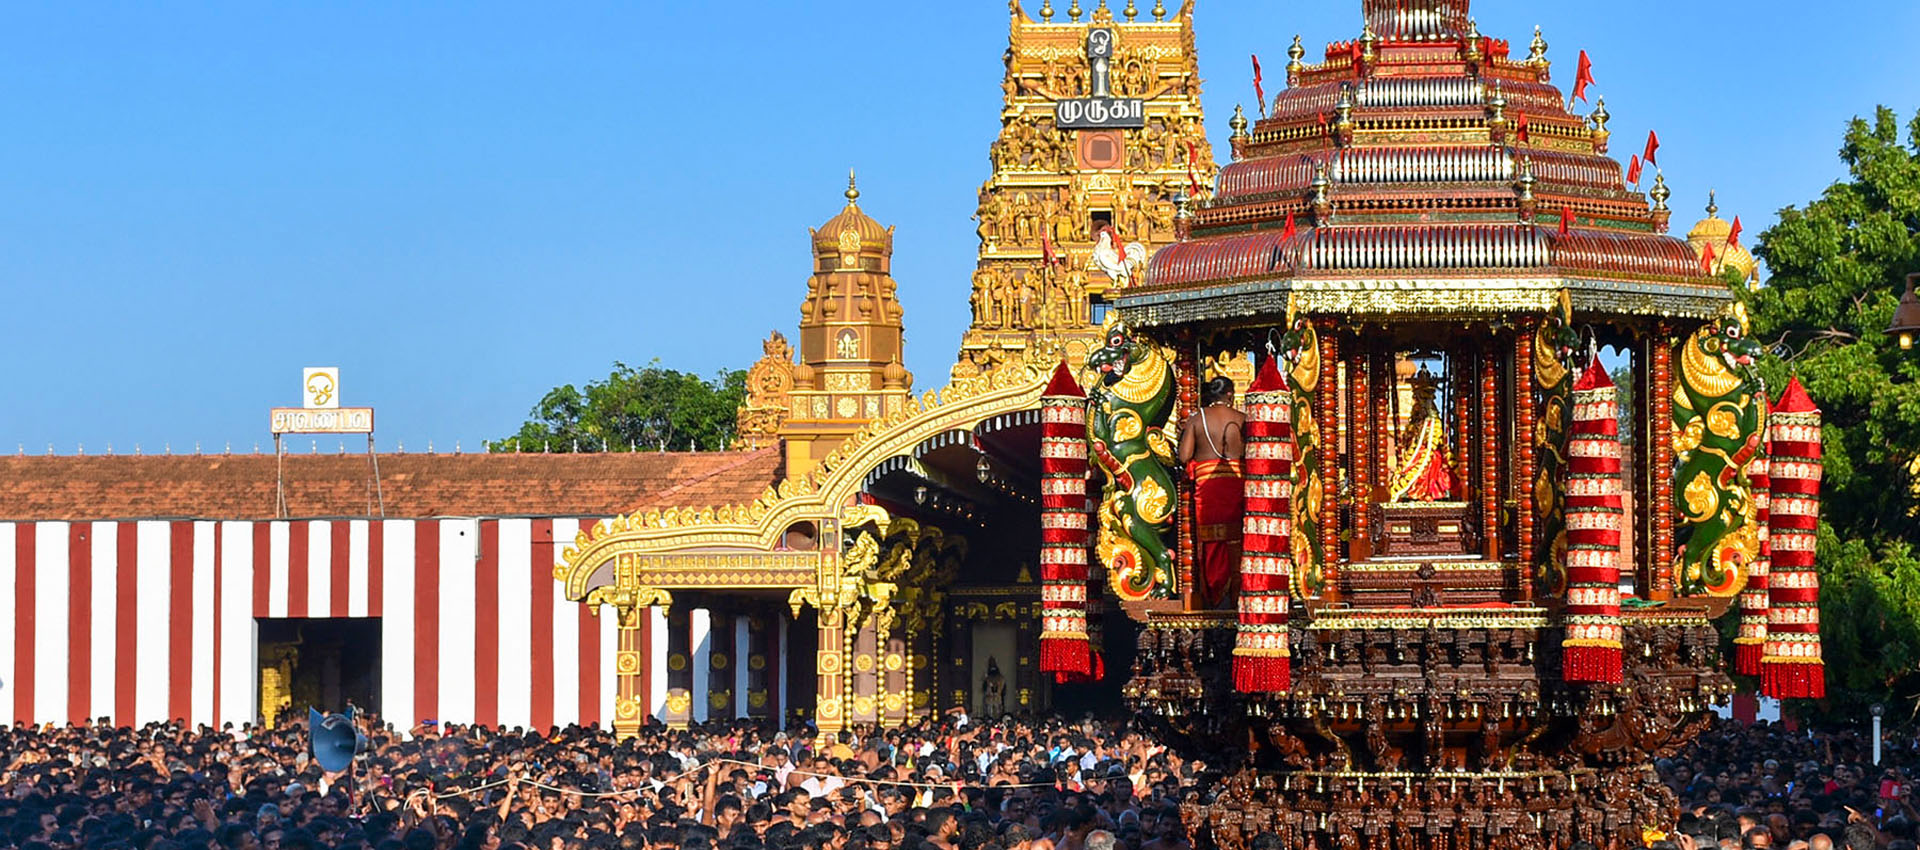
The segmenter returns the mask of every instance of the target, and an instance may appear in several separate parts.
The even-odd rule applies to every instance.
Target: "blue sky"
[[[909,363],[922,390],[941,383],[967,319],[967,282],[976,247],[969,218],[996,126],[1008,13],[996,0],[460,3],[16,0],[0,15],[0,451],[124,452],[266,444],[266,408],[296,402],[302,365],[339,365],[345,403],[377,407],[383,450],[467,447],[512,431],[547,388],[603,376],[615,359],[705,372],[750,364],[768,330],[794,326],[808,268],[805,230],[837,212],[848,166],[860,168],[864,209],[899,229],[894,267],[908,323]],[[1920,32],[1920,4],[1887,0],[1722,3],[1477,1],[1481,31],[1523,44],[1543,24],[1560,85],[1570,84],[1578,49],[1590,50],[1623,158],[1656,127],[1681,229],[1697,217],[1710,186],[1756,235],[1783,205],[1803,203],[1843,173],[1835,155],[1845,120],[1884,102],[1908,116],[1920,103],[1911,49]],[[1233,104],[1252,103],[1248,55],[1259,52],[1277,91],[1293,33],[1316,45],[1358,34],[1360,0],[1199,0],[1198,41],[1210,127],[1222,152]]]

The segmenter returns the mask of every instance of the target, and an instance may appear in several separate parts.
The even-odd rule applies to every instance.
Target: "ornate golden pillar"
[[[596,588],[582,600],[591,615],[598,616],[602,605],[612,608],[617,619],[617,647],[614,661],[616,672],[616,699],[613,725],[617,740],[637,735],[645,721],[645,657],[648,649],[640,618],[647,609],[654,606],[670,609],[673,598],[668,591],[641,585],[636,555],[622,554],[616,561],[614,583]],[[664,675],[664,671],[650,671],[655,675]],[[651,636],[663,640],[665,636]]]
[[[837,540],[830,523],[823,529],[821,558],[815,587],[795,589],[788,600],[796,618],[802,605],[812,604],[818,612],[817,686],[815,725],[822,733],[835,734],[848,725],[854,699],[854,642],[863,625],[871,625],[874,617],[890,618],[895,585],[878,580],[876,572],[880,556],[880,536],[891,520],[883,509],[873,506],[850,507],[839,525],[852,536],[853,543],[837,556]]]
[[[815,715],[815,725],[820,732],[827,735],[835,734],[845,727],[851,684],[847,662],[850,655],[850,638],[846,627],[847,611],[843,607],[820,608],[818,615],[817,689]]]

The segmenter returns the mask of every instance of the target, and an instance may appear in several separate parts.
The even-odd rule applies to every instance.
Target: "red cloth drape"
[[[1825,689],[1818,611],[1819,580],[1815,569],[1820,485],[1822,473],[1821,415],[1797,378],[1791,380],[1767,420],[1773,449],[1769,467],[1771,501],[1770,534],[1773,559],[1769,578],[1767,632],[1761,665],[1763,693],[1778,698],[1823,698]]]
[[[1740,608],[1738,633],[1735,639],[1734,671],[1742,675],[1757,676],[1761,674],[1763,653],[1767,632],[1771,551],[1770,518],[1770,460],[1771,448],[1758,452],[1748,465],[1748,477],[1755,507],[1759,548],[1746,584],[1739,597]],[[1761,422],[1769,419],[1769,400],[1763,395],[1757,400],[1761,407]]]
[[[1245,500],[1243,470],[1240,462],[1232,460],[1191,461],[1188,465],[1188,475],[1194,486],[1194,501],[1199,548],[1200,592],[1202,607],[1210,609],[1218,608],[1232,597],[1239,584],[1238,572],[1242,551],[1242,530]]]
[[[1596,354],[1574,387],[1566,509],[1568,534],[1566,607],[1564,612],[1563,677],[1568,682],[1620,683],[1623,677],[1622,631],[1618,582],[1624,507],[1622,493],[1617,390]]]
[[[1294,447],[1291,424],[1292,396],[1272,357],[1267,358],[1247,394],[1247,419],[1244,435],[1244,509],[1237,634],[1232,667],[1236,690],[1248,693],[1283,693],[1292,687],[1288,630],[1292,560],[1291,494]]]
[[[1042,629],[1040,637],[1040,671],[1055,673],[1059,679],[1086,679],[1093,669],[1087,623],[1089,511],[1087,492],[1089,466],[1085,395],[1063,361],[1042,396],[1041,478],[1041,535]]]

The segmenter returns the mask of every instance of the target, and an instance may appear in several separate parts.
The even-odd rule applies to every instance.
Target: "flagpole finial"
[[[1717,204],[1717,191],[1710,189],[1709,194],[1709,202],[1706,208],[1709,218],[1717,218],[1718,207]]]
[[[857,181],[855,169],[850,168],[848,188],[844,194],[850,206],[856,205],[860,194],[857,188]]]

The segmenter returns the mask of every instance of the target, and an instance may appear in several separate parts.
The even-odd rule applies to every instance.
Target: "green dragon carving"
[[[1674,572],[1683,594],[1733,597],[1743,588],[1759,549],[1756,506],[1747,474],[1748,464],[1761,449],[1761,385],[1753,366],[1762,348],[1751,339],[1745,307],[1737,304],[1728,313],[1703,326],[1682,344],[1673,399],[1673,443],[1679,468],[1674,483],[1684,527],[1677,535],[1680,546]]]
[[[1536,327],[1533,342],[1533,375],[1540,399],[1533,440],[1538,468],[1533,487],[1533,505],[1540,542],[1533,561],[1539,568],[1538,582],[1543,593],[1550,596],[1563,595],[1566,585],[1566,547],[1565,490],[1569,463],[1567,455],[1572,412],[1570,358],[1579,341],[1572,324],[1570,298],[1562,291],[1557,305]]]
[[[1105,323],[1105,346],[1090,353],[1086,365],[1100,376],[1088,395],[1088,427],[1093,452],[1106,477],[1100,508],[1097,554],[1106,566],[1111,587],[1121,599],[1132,601],[1173,595],[1175,570],[1169,541],[1173,526],[1175,492],[1172,445],[1164,432],[1174,405],[1175,377],[1169,361],[1151,346],[1136,340],[1116,315]]]

